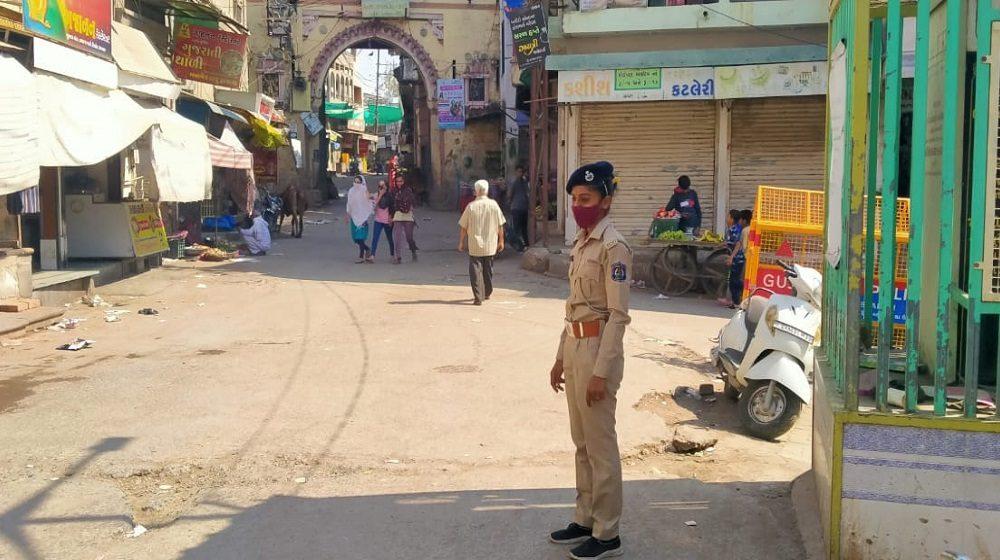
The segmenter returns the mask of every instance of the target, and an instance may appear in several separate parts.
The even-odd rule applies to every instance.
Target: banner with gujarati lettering
[[[188,23],[181,23],[175,29],[175,43],[172,64],[175,74],[181,78],[237,89],[241,84],[246,57],[247,35],[233,33],[217,29],[213,29]]]
[[[544,61],[549,52],[549,46],[546,14],[542,4],[536,2],[521,8],[512,10],[509,15],[514,52],[518,65],[522,68],[526,68]]]
[[[446,129],[459,130],[465,128],[465,81],[461,79],[439,79],[437,83],[438,97],[438,121],[439,129]]]
[[[111,59],[111,33],[112,11],[111,0],[22,0],[22,14],[24,27],[32,34],[105,59]]]
[[[156,203],[148,201],[126,203],[128,208],[128,215],[131,237],[135,256],[140,257],[167,251],[168,247],[167,236]]]

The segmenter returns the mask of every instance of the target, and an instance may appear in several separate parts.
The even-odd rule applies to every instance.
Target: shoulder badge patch
[[[626,265],[622,262],[615,262],[611,267],[611,279],[616,282],[620,283],[625,281],[627,277],[627,269]]]

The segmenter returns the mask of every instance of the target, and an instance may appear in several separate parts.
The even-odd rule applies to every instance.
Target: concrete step
[[[0,313],[0,338],[16,338],[22,336],[28,332],[45,327],[62,317],[65,311],[64,307],[39,307],[16,313]]]

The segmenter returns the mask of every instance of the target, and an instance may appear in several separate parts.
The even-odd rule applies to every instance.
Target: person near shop
[[[376,256],[380,238],[384,232],[388,244],[391,258],[395,259],[395,246],[393,238],[392,213],[394,204],[392,195],[389,191],[386,181],[379,181],[377,192],[375,198],[375,216],[371,252],[371,257],[373,261]]]
[[[468,243],[470,281],[474,298],[474,305],[482,305],[483,301],[489,300],[493,291],[492,275],[493,271],[493,260],[497,253],[504,250],[504,227],[506,220],[497,202],[489,197],[489,183],[484,180],[477,180],[474,185],[476,199],[466,206],[459,221],[460,231],[458,250],[464,252]]]
[[[632,262],[632,250],[615,228],[609,214],[618,183],[611,163],[599,162],[586,165],[573,172],[565,187],[572,200],[572,211],[579,230],[571,254],[570,293],[565,310],[565,321],[555,362],[550,371],[550,385],[557,393],[564,390],[568,401],[571,435],[576,448],[576,501],[574,518],[567,527],[550,534],[549,541],[559,544],[578,544],[569,555],[576,560],[606,558],[623,554],[619,525],[622,509],[622,473],[615,425],[616,395],[623,378],[624,362],[623,336],[630,321],[628,301]]]
[[[734,209],[730,209],[726,218],[726,229],[724,239],[725,245],[730,257],[734,254],[734,249],[738,245],[741,238],[742,228],[742,220],[743,214],[741,210]],[[730,263],[730,273],[727,279],[727,295],[717,300],[722,306],[729,307],[733,306],[734,302],[731,296],[732,291],[731,284],[733,280],[732,271],[732,266]],[[727,257],[727,262],[729,261],[729,257]]]
[[[413,262],[416,262],[418,258],[417,253],[418,249],[414,237],[414,231],[416,224],[413,211],[415,203],[415,194],[402,174],[397,174],[395,188],[392,194],[394,205],[393,217],[392,221],[395,252],[394,264],[400,264],[402,260],[400,252],[405,240],[410,249]]]
[[[347,215],[350,228],[351,238],[358,247],[359,253],[357,263],[375,262],[367,245],[369,233],[369,219],[372,215],[373,209],[373,203],[365,178],[358,174],[354,180],[352,186],[348,192],[347,203]]]
[[[242,222],[239,229],[248,253],[255,256],[261,256],[271,249],[271,238],[267,223],[260,214],[252,214],[245,217]]]
[[[697,193],[691,186],[691,180],[687,175],[683,175],[678,178],[676,187],[665,209],[669,212],[676,210],[680,215],[679,228],[683,231],[690,234],[696,229],[701,227],[702,217],[702,210]]]
[[[530,209],[530,198],[529,194],[530,184],[523,165],[518,165],[515,169],[515,176],[511,182],[510,188],[507,193],[507,200],[510,211],[512,226],[512,244],[518,252],[523,252],[529,243],[528,224]]]
[[[729,276],[730,308],[734,309],[741,304],[744,287],[744,277],[746,262],[745,252],[749,239],[749,226],[752,216],[752,210],[743,210],[738,212],[738,216],[740,231],[738,239],[735,243],[726,262],[730,267]]]

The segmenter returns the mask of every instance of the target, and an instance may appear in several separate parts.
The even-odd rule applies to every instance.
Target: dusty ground
[[[472,307],[464,257],[453,251],[455,214],[424,212],[417,238],[424,249],[419,263],[355,265],[339,205],[308,217],[339,221],[308,226],[303,240],[280,238],[266,258],[219,266],[175,264],[99,290],[101,296],[129,313],[118,323],[104,323],[104,310],[75,305],[66,316],[86,319],[76,331],[37,333],[0,352],[0,558],[187,559],[553,559],[565,557],[566,550],[544,542],[545,533],[569,520],[573,503],[571,446],[563,398],[547,388],[547,377],[561,326],[564,282],[524,273],[510,256],[498,263],[499,290],[485,307]],[[789,497],[789,482],[809,468],[810,410],[780,443],[761,442],[739,435],[732,403],[669,396],[676,386],[710,381],[714,373],[706,362],[710,341],[724,320],[724,310],[697,299],[656,300],[653,293],[633,289],[633,324],[627,336],[626,378],[619,396],[619,433],[626,462],[626,511],[622,533],[631,559],[801,558],[804,554]],[[720,439],[714,451],[695,457],[664,449],[676,423],[710,427]],[[54,349],[78,336],[95,340],[95,347],[74,353]],[[127,536],[137,522],[150,530],[136,538]],[[157,308],[156,317],[135,314],[142,307]]]

